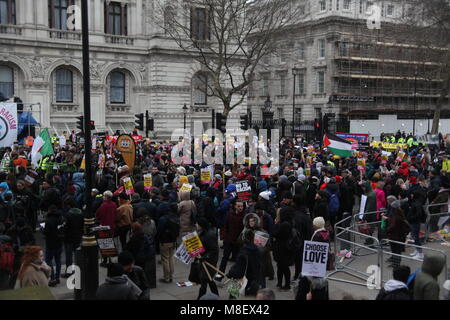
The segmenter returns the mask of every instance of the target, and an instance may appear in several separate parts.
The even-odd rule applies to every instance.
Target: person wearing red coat
[[[401,164],[401,168],[397,170],[397,173],[403,176],[405,179],[406,180],[408,179],[409,175],[408,163],[406,162],[402,162]]]
[[[110,226],[112,234],[116,233],[115,232],[115,221],[117,213],[117,205],[112,200],[113,195],[110,191],[106,191],[103,196],[103,202],[97,210],[96,213],[96,218],[100,224],[100,225],[105,226]]]
[[[223,241],[224,251],[220,266],[220,270],[225,273],[226,266],[231,255],[232,259],[230,260],[235,260],[239,252],[240,248],[238,240],[240,235],[244,228],[243,219],[245,215],[244,202],[237,200],[235,200],[225,219],[224,228],[224,239]],[[221,280],[223,276],[217,275],[216,278],[217,280]]]

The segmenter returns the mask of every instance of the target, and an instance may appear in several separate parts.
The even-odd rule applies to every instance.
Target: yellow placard
[[[119,136],[116,142],[115,148],[120,152],[125,162],[130,169],[131,170],[133,170],[135,164],[136,152],[136,145],[134,140],[131,136],[123,134]]]
[[[360,166],[365,167],[366,165],[366,160],[364,159],[358,159],[357,162],[357,166]]]
[[[305,172],[306,176],[310,176],[311,174],[311,169],[309,168],[305,168]]]
[[[181,188],[180,187],[180,191],[191,191],[192,189],[192,185],[188,184],[183,184]]]
[[[127,177],[123,179],[124,186],[126,191],[126,194],[129,195],[134,193],[133,185],[130,177]]]
[[[390,149],[395,150],[399,148],[405,149],[409,148],[407,144],[394,143],[390,143],[375,141],[370,143],[371,147],[373,147],[377,148],[381,147],[385,149]]]
[[[211,180],[211,172],[207,169],[205,170],[201,170],[201,174],[200,177],[201,183],[209,183]]]
[[[145,174],[144,177],[144,188],[145,190],[149,190],[152,186],[152,175],[150,174]]]
[[[196,231],[187,235],[182,238],[184,244],[188,252],[191,257],[195,257],[204,252],[205,252],[205,250],[201,241]]]

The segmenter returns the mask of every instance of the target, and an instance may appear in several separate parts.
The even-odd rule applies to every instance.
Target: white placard
[[[329,247],[328,243],[321,242],[305,241],[304,244],[303,258],[302,273],[303,276],[310,276],[324,278],[326,275]]]
[[[63,135],[59,137],[59,143],[60,147],[64,147],[66,144],[66,137]]]
[[[0,147],[10,147],[16,142],[18,133],[17,128],[18,124],[17,107],[17,103],[3,102],[0,105]]]
[[[367,196],[366,195],[362,195],[361,198],[360,210],[359,215],[359,217],[362,221],[364,214],[367,200]]]
[[[187,264],[191,263],[193,259],[189,254],[189,253],[187,249],[183,243],[181,243],[179,247],[177,249],[174,255],[174,257],[178,259],[185,264]]]

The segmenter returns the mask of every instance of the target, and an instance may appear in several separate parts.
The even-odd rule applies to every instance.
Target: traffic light
[[[326,113],[323,117],[323,128],[324,132],[328,132],[329,130],[329,117]]]
[[[144,129],[144,114],[142,113],[134,115],[136,116],[135,124],[136,124],[135,126],[137,130],[143,131]]]
[[[17,103],[17,112],[19,113],[23,113],[23,101],[18,97],[14,97],[14,102]]]
[[[84,116],[80,116],[76,118],[78,119],[77,122],[77,129],[78,129],[82,132],[84,132]]]
[[[226,117],[224,117],[222,113],[216,113],[216,129],[220,130],[223,133],[227,132],[226,131]]]
[[[240,124],[241,124],[240,128],[243,130],[248,130],[249,126],[248,115],[241,115],[240,118],[241,119]]]
[[[315,118],[317,119],[314,119],[314,128],[315,136],[318,137],[320,136],[321,132],[321,127],[319,119]]]
[[[146,124],[148,132],[149,131],[154,131],[154,120],[153,118],[149,118],[148,120],[147,118],[147,124]]]
[[[91,119],[90,124],[90,130],[95,130],[95,121],[92,121]]]

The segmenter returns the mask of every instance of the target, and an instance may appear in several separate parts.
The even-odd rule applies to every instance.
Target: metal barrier
[[[367,281],[371,275],[366,270],[359,270],[355,267],[349,266],[355,261],[357,256],[364,256],[373,255],[366,261],[372,261],[372,265],[374,264],[380,267],[381,272],[383,272],[381,256],[380,250],[381,247],[377,238],[352,230],[355,228],[354,217],[350,215],[342,220],[335,224],[335,254],[337,254],[344,247],[354,253],[352,257],[345,262],[344,259],[336,256],[334,264],[335,270],[327,275],[327,279],[358,285],[367,286]],[[344,273],[353,277],[363,280],[363,282],[359,282],[332,277],[338,273]],[[374,247],[361,244],[356,241],[357,237],[373,240]],[[363,249],[369,251],[369,254],[362,254],[358,253],[359,249]],[[342,243],[346,244],[345,246],[341,246]]]
[[[440,286],[447,278],[447,255],[444,251],[426,247],[407,243],[403,243],[387,239],[384,235],[378,234],[381,230],[381,221],[366,222],[366,219],[372,215],[380,214],[383,211],[369,212],[364,214],[363,220],[359,219],[359,214],[349,215],[335,224],[335,233],[334,248],[335,260],[334,264],[335,270],[331,272],[327,275],[327,279],[358,285],[366,286],[370,276],[373,277],[373,273],[368,273],[368,267],[372,265],[378,266],[380,283],[380,286],[388,280],[392,278],[392,272],[384,271],[385,256],[397,257],[403,261],[402,265],[408,265],[413,273],[422,266],[422,261],[409,255],[408,248],[420,249],[424,254],[432,252],[442,255],[445,260],[445,267],[439,278]],[[392,246],[393,244],[404,245],[405,249],[404,254],[396,254],[382,247],[387,245]],[[343,273],[364,281],[365,282],[359,282],[334,277],[339,273]],[[351,258],[338,257],[336,254],[345,248],[353,253]],[[370,235],[358,231],[359,227],[369,226],[371,229]],[[370,244],[366,242],[365,244],[359,242],[370,240]],[[378,237],[372,236],[377,232]],[[379,227],[376,231],[375,227]],[[364,256],[364,260],[360,259]]]
[[[435,223],[438,224],[440,218],[447,216],[450,220],[450,207],[449,209],[450,204],[447,202],[443,203],[425,205],[424,208],[426,215],[426,220],[425,224],[426,228],[425,233],[425,241],[428,241],[430,233],[430,228],[434,225],[431,225]],[[433,207],[445,207],[444,212],[434,213],[430,213],[430,208],[432,208]]]
[[[396,241],[391,240],[387,240],[389,245],[394,244],[401,245],[405,246],[405,254],[395,254],[390,251],[382,250],[381,249],[382,261],[386,255],[393,257],[397,257],[402,261],[398,264],[406,265],[410,267],[412,273],[421,268],[423,260],[421,258],[420,260],[413,257],[406,253],[408,252],[408,248],[412,248],[421,250],[424,255],[432,252],[443,256],[445,262],[444,267],[438,279],[439,284],[441,288],[443,284],[447,279],[447,255],[444,251],[427,247],[414,245],[415,244],[404,243]],[[392,272],[383,272],[381,278],[383,283],[387,281],[387,280],[392,279]],[[386,275],[386,278],[382,277]]]

